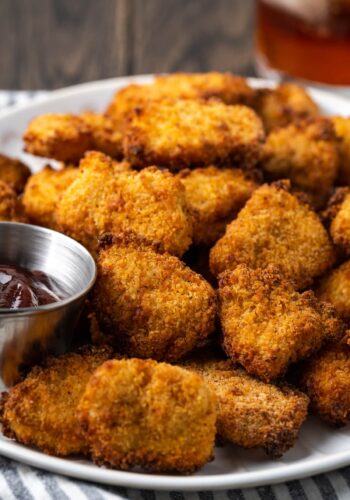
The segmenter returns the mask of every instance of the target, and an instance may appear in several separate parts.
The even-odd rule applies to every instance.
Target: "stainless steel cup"
[[[80,244],[67,236],[52,230],[27,224],[7,222],[0,222],[0,264],[10,264],[33,270],[41,270],[58,282],[62,289],[66,298],[54,303],[33,308],[13,309],[0,308],[0,383],[4,386],[10,386],[18,381],[22,367],[28,367],[40,361],[43,356],[49,354],[61,354],[68,349],[73,332],[87,294],[95,282],[96,276],[96,265],[90,253]]]

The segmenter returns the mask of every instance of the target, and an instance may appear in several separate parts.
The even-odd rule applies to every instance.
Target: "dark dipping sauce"
[[[30,270],[12,265],[0,265],[0,309],[4,308],[15,309],[35,307],[56,302],[62,300],[62,298],[58,284],[44,272],[36,270]]]

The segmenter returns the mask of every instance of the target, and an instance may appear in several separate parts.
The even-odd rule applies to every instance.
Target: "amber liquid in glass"
[[[324,21],[317,24],[306,20],[273,3],[266,3],[260,0],[257,6],[257,46],[258,56],[269,68],[285,73],[290,76],[317,82],[338,85],[350,85],[350,0],[333,0],[334,5],[330,7],[327,17]]]

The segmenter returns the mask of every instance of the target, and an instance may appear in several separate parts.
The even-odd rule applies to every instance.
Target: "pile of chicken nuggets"
[[[78,349],[58,357],[50,357],[24,375],[22,380],[1,397],[0,418],[5,436],[57,456],[83,455],[98,464],[125,470],[138,466],[150,471],[192,473],[213,459],[216,439],[246,448],[262,448],[271,458],[279,457],[295,444],[302,424],[310,411],[332,425],[345,425],[350,422],[350,195],[350,117],[322,116],[318,106],[302,86],[285,82],[273,89],[252,89],[243,77],[215,72],[203,74],[175,74],[157,77],[148,85],[131,84],[115,94],[104,113],[39,115],[29,123],[23,137],[26,152],[60,162],[59,168],[48,165],[35,175],[20,161],[0,156],[0,219],[33,223],[60,231],[82,243],[95,257],[99,275],[86,307],[87,330]]]

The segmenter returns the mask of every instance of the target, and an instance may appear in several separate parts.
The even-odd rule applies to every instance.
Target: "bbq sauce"
[[[0,265],[0,309],[5,308],[15,309],[33,307],[37,307],[42,305],[49,304],[59,301],[63,298],[57,283],[44,272],[37,270],[30,270],[12,265]]]

